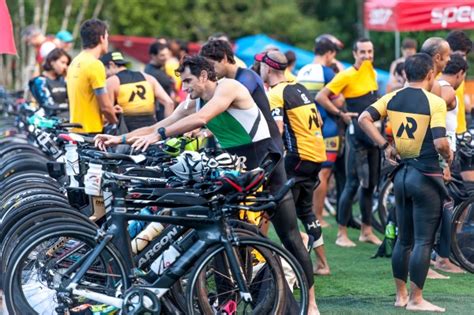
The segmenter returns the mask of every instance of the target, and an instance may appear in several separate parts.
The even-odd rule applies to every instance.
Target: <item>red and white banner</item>
[[[0,0],[0,54],[11,54],[16,55],[17,53],[14,40],[13,30],[12,23],[6,2],[6,0]]]
[[[369,30],[382,31],[414,31],[429,30],[452,29],[474,29],[474,0],[453,0],[449,1],[443,0],[366,0],[364,7],[364,20],[365,28]]]

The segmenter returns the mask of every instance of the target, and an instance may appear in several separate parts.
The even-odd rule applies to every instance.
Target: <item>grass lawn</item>
[[[331,227],[324,229],[325,247],[331,269],[331,276],[315,276],[316,292],[318,305],[322,314],[411,314],[406,310],[394,309],[393,304],[395,297],[395,290],[391,272],[391,261],[387,258],[369,259],[376,252],[376,246],[356,241],[358,247],[352,248],[340,248],[334,244],[337,231],[335,220],[329,217]],[[462,275],[450,275],[451,279],[443,280],[427,280],[425,284],[425,299],[447,309],[447,314],[474,314],[474,274],[464,274]],[[358,240],[359,230],[350,230],[350,236],[352,240]],[[278,238],[272,233],[271,238]]]

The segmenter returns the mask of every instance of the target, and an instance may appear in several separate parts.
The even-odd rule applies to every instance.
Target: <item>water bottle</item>
[[[385,231],[385,237],[389,239],[395,239],[396,235],[395,226],[393,222],[391,221],[389,221],[386,226]]]
[[[101,194],[101,189],[102,169],[102,165],[100,164],[89,163],[89,168],[86,174],[84,179],[85,193],[89,195],[96,196],[100,196]]]
[[[155,222],[151,222],[143,231],[139,233],[135,239],[133,239],[131,244],[132,250],[133,253],[136,254],[145,248],[148,243],[161,233],[163,231],[164,227],[161,223]]]
[[[147,223],[146,221],[132,220],[128,222],[128,232],[131,238],[133,238],[142,231],[145,227]],[[141,215],[152,215],[152,213],[149,208],[146,207],[139,211],[140,216]]]
[[[79,174],[79,157],[77,151],[77,145],[73,143],[70,143],[65,145],[65,151],[66,149],[65,157],[66,171],[66,175],[69,176],[70,180],[70,187],[79,187],[79,183],[78,182],[75,178],[74,176]]]
[[[353,135],[355,133],[355,129],[352,119],[348,127],[349,133],[351,135]]]
[[[171,245],[167,250],[154,261],[150,267],[151,270],[158,275],[160,275],[171,265],[172,265],[181,254],[174,245]]]

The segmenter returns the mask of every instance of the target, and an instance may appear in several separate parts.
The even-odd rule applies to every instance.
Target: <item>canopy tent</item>
[[[296,62],[295,69],[298,70],[305,65],[313,62],[314,56],[313,52],[289,45],[271,38],[263,34],[249,36],[243,37],[236,40],[236,55],[248,65],[253,64],[255,55],[263,51],[268,46],[273,46],[284,52],[291,50],[296,54]],[[388,81],[389,73],[380,69],[376,69],[380,93],[385,93],[385,88]],[[351,64],[342,62],[345,67],[349,67]]]
[[[374,0],[366,0],[364,6],[364,17],[365,28],[369,30],[380,31],[422,31],[446,29],[474,29],[474,0]]]
[[[382,31],[391,31],[395,32],[395,54],[398,59],[400,52],[400,32],[407,31],[424,31],[448,29],[474,29],[474,0],[373,0],[366,0],[364,4],[364,25],[367,30]]]
[[[17,53],[14,40],[12,23],[7,5],[5,0],[0,0],[0,54],[9,54],[16,55]]]

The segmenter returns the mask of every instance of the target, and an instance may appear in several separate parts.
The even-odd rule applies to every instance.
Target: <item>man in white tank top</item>
[[[440,88],[440,95],[446,102],[448,110],[446,116],[446,131],[451,150],[456,152],[456,137],[458,106],[458,100],[456,94],[456,90],[464,80],[467,72],[468,64],[461,54],[457,53],[453,53],[450,57],[450,61],[446,64],[438,81]],[[435,268],[446,272],[457,273],[461,273],[465,271],[450,262],[449,257],[441,257],[445,255],[438,251],[438,255],[435,264]],[[451,177],[449,166],[444,171],[444,176],[448,181]],[[443,239],[443,235],[441,235],[441,239]],[[448,238],[446,242],[450,242]]]
[[[467,63],[461,55],[455,53],[450,56],[450,60],[443,70],[441,75],[438,79],[438,82],[441,88],[441,96],[446,102],[448,109],[446,117],[446,129],[452,151],[456,151],[456,139],[457,117],[458,107],[457,105],[458,101],[456,95],[456,90],[465,78],[468,65]]]

